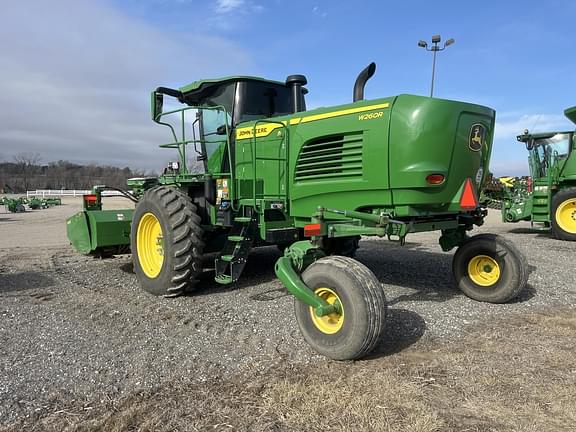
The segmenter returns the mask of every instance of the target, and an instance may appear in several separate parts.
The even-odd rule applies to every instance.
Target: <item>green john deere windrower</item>
[[[402,243],[409,232],[441,231],[440,246],[445,252],[457,247],[453,262],[453,272],[459,289],[475,300],[499,303],[515,298],[527,282],[526,261],[513,245],[496,235],[484,234],[470,237],[466,234],[476,225],[481,225],[486,214],[478,204],[477,195],[489,163],[495,118],[493,109],[473,104],[409,95],[364,100],[364,86],[375,70],[374,62],[361,72],[355,83],[353,103],[334,107],[305,110],[306,77],[292,74],[283,82],[241,76],[199,81],[178,89],[160,87],[152,93],[152,119],[170,130],[173,141],[160,147],[176,149],[180,160],[171,162],[159,178],[133,179],[128,182],[137,201],[134,211],[119,213],[88,202],[100,203],[100,189],[87,198],[86,209],[68,221],[68,233],[73,244],[81,244],[83,253],[93,253],[111,246],[130,246],[137,278],[144,290],[156,295],[178,295],[197,286],[206,253],[218,252],[214,266],[216,282],[230,285],[239,279],[252,247],[277,244],[285,253],[275,264],[275,273],[295,299],[295,313],[302,335],[315,350],[333,359],[356,359],[374,349],[385,330],[386,303],[382,285],[369,269],[352,258],[362,236],[387,237]],[[166,110],[165,97],[182,105]]]
[[[535,133],[529,133],[527,129],[523,134],[518,136],[517,140],[525,144],[529,154],[529,162],[531,181],[527,188],[517,187],[510,188],[503,202],[502,211],[502,221],[507,222],[516,222],[524,220],[543,224],[546,228],[550,228],[553,235],[560,240],[576,241],[576,141],[574,131],[562,131]],[[565,110],[565,115],[576,124],[576,106]]]

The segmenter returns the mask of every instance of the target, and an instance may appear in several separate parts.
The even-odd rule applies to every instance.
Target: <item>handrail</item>
[[[287,122],[279,121],[271,121],[268,119],[260,119],[254,123],[252,131],[252,136],[250,140],[251,151],[252,155],[253,177],[252,191],[253,193],[253,208],[256,213],[261,213],[258,209],[257,205],[256,192],[257,168],[256,141],[256,131],[259,123],[274,124],[280,125],[285,131],[282,141],[285,143],[285,185],[284,192],[287,196],[289,169],[289,131],[287,127]],[[282,159],[279,158],[275,160],[281,161]],[[285,204],[288,204],[287,199]]]
[[[226,130],[225,139],[212,141],[208,141],[204,139],[195,139],[194,127],[192,129],[193,139],[186,140],[185,111],[192,110],[207,110],[222,111],[227,119],[229,114],[223,105],[209,106],[197,106],[189,106],[169,111],[163,112],[156,116],[155,121],[159,124],[167,126],[171,131],[174,139],[174,143],[162,144],[158,147],[165,148],[177,148],[184,172],[188,173],[186,158],[186,146],[191,143],[195,144],[204,144],[208,142],[217,143],[225,142],[225,152],[227,150],[230,172],[225,174],[230,176],[229,189],[232,210],[237,211],[239,210],[233,205],[236,198],[236,192],[234,170],[232,155],[232,147],[230,141],[230,128],[226,120],[225,126]],[[173,126],[169,123],[160,121],[162,117],[180,112],[181,130],[182,139],[179,140]],[[207,173],[205,174],[220,175],[224,173]]]

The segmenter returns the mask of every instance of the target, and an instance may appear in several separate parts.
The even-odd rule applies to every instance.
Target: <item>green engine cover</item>
[[[291,216],[300,221],[308,220],[318,206],[365,211],[384,210],[399,217],[426,216],[463,212],[460,202],[465,184],[469,178],[477,194],[487,171],[493,139],[495,112],[487,107],[467,103],[410,95],[400,95],[395,97],[361,101],[351,104],[302,112],[289,117],[280,117],[256,123],[240,124],[236,131],[236,169],[240,199],[251,198],[255,192],[257,197],[286,198]],[[426,180],[432,175],[443,180],[436,183]]]

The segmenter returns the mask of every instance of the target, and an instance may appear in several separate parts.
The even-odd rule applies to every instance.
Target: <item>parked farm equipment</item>
[[[12,213],[21,213],[26,211],[25,205],[27,202],[25,198],[9,198],[5,197],[0,199],[0,205],[4,205],[7,210]]]
[[[459,288],[470,298],[499,304],[517,296],[527,281],[526,261],[513,245],[496,235],[467,236],[474,225],[482,225],[486,212],[478,204],[478,193],[489,163],[493,136],[495,112],[484,106],[405,94],[368,101],[363,99],[365,83],[376,71],[373,63],[362,71],[355,82],[353,104],[305,110],[306,77],[292,74],[283,83],[252,77],[235,77],[198,81],[179,89],[160,87],[152,93],[152,119],[170,129],[172,141],[159,147],[175,149],[180,157],[157,178],[133,179],[128,182],[138,200],[135,211],[102,210],[99,190],[85,198],[84,210],[68,220],[68,235],[73,245],[82,253],[96,253],[107,246],[130,246],[135,272],[142,288],[155,295],[174,296],[197,287],[205,253],[218,252],[214,265],[215,281],[226,286],[238,281],[252,247],[276,244],[285,251],[275,264],[275,273],[295,299],[295,315],[303,337],[316,351],[335,359],[356,359],[372,351],[385,331],[386,303],[381,283],[366,266],[352,259],[361,236],[387,237],[403,244],[408,233],[441,231],[439,243],[444,252],[458,247],[453,259],[453,273]],[[183,104],[181,108],[163,111],[166,95]],[[203,167],[201,174],[191,170],[190,150]]]
[[[576,241],[576,143],[573,131],[561,132],[530,133],[527,129],[524,134],[517,137],[518,141],[524,143],[529,153],[529,163],[532,180],[531,184],[515,186],[505,198],[502,209],[502,217],[504,222],[517,222],[523,220],[539,223],[551,228],[551,232],[557,239]],[[565,110],[565,115],[576,124],[576,106]]]

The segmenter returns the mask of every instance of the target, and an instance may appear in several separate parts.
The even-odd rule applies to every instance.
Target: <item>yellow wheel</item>
[[[555,196],[553,201],[555,210],[553,214],[553,219],[552,224],[556,237],[565,240],[576,240],[576,189],[569,189],[560,192]]]
[[[322,258],[310,265],[302,274],[302,279],[307,286],[327,303],[333,305],[339,304],[338,312],[319,317],[314,309],[299,300],[295,299],[295,315],[301,334],[311,347],[319,353],[335,360],[350,360],[362,357],[373,351],[384,335],[386,312],[386,302],[382,285],[370,270],[362,264],[352,258],[334,255]]]
[[[173,187],[158,186],[146,191],[139,201],[134,212],[131,229],[131,250],[135,273],[142,288],[153,295],[175,296],[193,288],[197,282],[196,278],[202,271],[203,234],[196,208],[187,194]]]
[[[308,307],[310,312],[312,321],[319,331],[325,334],[334,334],[341,330],[345,320],[344,311],[340,299],[336,293],[331,289],[322,287],[316,289],[315,292],[318,296],[322,298],[330,305],[336,304],[340,305],[340,313],[332,313],[326,316],[318,317],[312,307]]]
[[[489,287],[497,283],[500,277],[500,268],[497,261],[491,257],[486,255],[479,255],[474,257],[469,261],[468,268],[469,278],[475,283],[481,286]]]
[[[525,257],[518,251],[514,245],[499,236],[491,234],[480,234],[466,240],[458,249],[454,255],[452,266],[454,277],[460,290],[466,295],[474,300],[493,303],[504,303],[518,296],[526,285],[528,278],[528,268]]]
[[[155,278],[160,274],[164,260],[163,239],[161,226],[159,221],[153,213],[148,212],[143,215],[138,225],[137,232],[137,249],[138,257],[142,270],[148,278]]]

